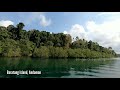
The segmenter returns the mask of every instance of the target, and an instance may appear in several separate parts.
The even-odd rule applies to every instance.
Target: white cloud
[[[71,38],[75,38],[77,36],[82,39],[84,38],[88,38],[86,37],[86,33],[83,27],[84,26],[78,25],[80,24],[76,24],[72,26],[71,29],[63,32],[65,34],[69,34],[73,37]]]
[[[68,34],[68,32],[66,31],[62,32],[65,34]]]
[[[6,27],[10,25],[13,25],[15,23],[9,20],[1,20],[0,22],[0,26],[5,26]]]
[[[51,19],[48,19],[48,21],[44,15],[40,15],[40,25],[44,26],[45,27],[50,25],[51,23]]]
[[[40,23],[40,25],[45,27],[50,25],[52,21],[51,19],[47,19],[45,15],[45,12],[31,12],[27,13],[29,12],[25,13],[19,12],[18,14],[20,18],[20,21],[18,22],[22,21],[26,24],[30,24],[33,23],[38,22],[39,25]]]
[[[105,47],[109,47],[110,46],[118,53],[120,53],[120,47],[119,49],[120,45],[120,18],[119,20],[120,16],[119,17],[119,18],[114,14],[115,15],[113,20],[113,15],[112,17],[111,15],[112,19],[108,20],[103,20],[103,22],[99,24],[99,23],[94,22],[96,21],[87,21],[86,24],[86,31],[85,29],[82,25],[76,24],[72,26],[70,30],[64,31],[64,33],[68,33],[71,34],[72,38],[73,37],[79,36],[79,38],[85,38],[87,40],[91,40],[95,42],[97,42],[101,45]],[[101,15],[105,14],[106,13],[102,13]],[[108,17],[110,18],[110,16]]]
[[[86,25],[87,28],[89,32],[88,37],[89,38],[92,40],[97,42],[101,45],[107,47],[112,46],[110,47],[114,47],[112,48],[119,53],[120,51],[119,44],[120,46],[120,24],[119,26],[120,22],[120,19],[114,19],[116,20],[109,21],[105,21],[101,24],[97,24],[93,21],[89,21]]]

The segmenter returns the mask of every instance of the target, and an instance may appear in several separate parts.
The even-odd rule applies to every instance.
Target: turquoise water
[[[0,78],[120,78],[120,58],[102,59],[49,59],[31,58],[27,57],[17,58],[5,58],[1,57],[0,60]],[[33,71],[39,71],[42,73],[40,74],[18,74],[20,75],[14,74],[7,74],[7,70],[10,71],[29,71],[29,70]]]

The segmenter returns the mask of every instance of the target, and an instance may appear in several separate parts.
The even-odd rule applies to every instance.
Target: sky
[[[29,30],[36,29],[41,31],[45,30],[46,31],[57,33],[61,33],[69,34],[74,38],[77,36],[81,39],[91,40],[95,42],[97,42],[101,45],[108,48],[108,47],[112,47],[115,52],[120,53],[120,47],[119,49],[120,43],[120,12],[0,12],[0,26],[4,26],[6,27],[9,25],[16,25],[20,22],[23,22],[25,25],[24,29],[28,31]]]

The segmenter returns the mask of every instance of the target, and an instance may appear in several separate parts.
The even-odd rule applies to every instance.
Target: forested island
[[[9,57],[14,57],[27,56],[32,57],[49,58],[105,58],[116,57],[117,54],[116,54],[114,50],[112,50],[112,47],[108,47],[108,48],[101,46],[96,42],[91,41],[84,40],[86,39],[81,39],[78,37],[74,38],[74,42],[72,39],[71,35],[67,34],[59,33],[52,33],[45,31],[35,30],[37,29],[30,30],[28,31],[23,29],[25,25],[23,25],[25,24],[21,22],[15,26],[11,25],[10,25],[7,27],[0,26],[0,56]]]

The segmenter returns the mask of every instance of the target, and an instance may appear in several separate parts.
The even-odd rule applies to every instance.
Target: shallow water
[[[0,60],[0,78],[120,78],[120,58],[102,59],[89,59],[91,60],[85,59],[49,59],[31,58],[27,57],[17,58],[9,58],[1,57]],[[11,71],[15,71],[24,70],[22,71],[28,70],[41,71],[41,74],[32,74],[34,75],[27,74],[29,75],[22,74],[18,75],[14,74],[15,75],[10,74],[10,75],[7,74],[7,70]]]

